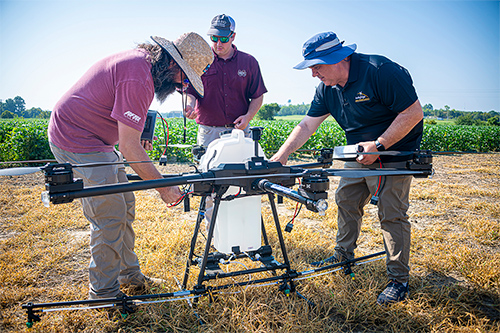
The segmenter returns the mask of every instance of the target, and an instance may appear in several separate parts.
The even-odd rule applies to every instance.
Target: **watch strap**
[[[379,151],[384,151],[386,150],[384,145],[379,142],[378,140],[379,139],[375,140],[376,149]]]

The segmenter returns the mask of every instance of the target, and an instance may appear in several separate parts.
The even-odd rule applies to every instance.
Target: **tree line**
[[[50,111],[45,111],[40,108],[34,108],[26,109],[26,104],[24,98],[17,96],[13,98],[9,98],[4,101],[0,100],[0,118],[6,119],[19,118],[31,118],[48,119],[50,116]]]
[[[452,109],[447,105],[445,105],[444,109],[434,109],[432,104],[425,104],[423,107],[424,117],[428,119],[445,120],[453,120],[458,125],[485,125],[500,126],[500,113],[493,110],[488,112],[476,111],[463,111]]]
[[[423,105],[423,112],[427,122],[431,124],[436,120],[453,120],[458,125],[479,125],[500,126],[500,113],[496,111],[492,110],[488,112],[476,111],[463,111],[452,109],[447,105],[442,109],[434,109],[431,103]],[[50,111],[43,110],[40,108],[34,108],[26,109],[26,104],[24,98],[17,96],[13,98],[9,98],[4,101],[0,100],[0,118],[8,119],[11,118],[33,118],[48,119],[50,116]],[[256,116],[257,120],[273,120],[275,116],[298,115],[305,115],[310,108],[310,104],[304,104],[292,105],[289,100],[288,105],[280,105],[276,103],[263,104]],[[183,116],[179,110],[179,116]]]
[[[424,118],[426,118],[426,122],[430,124],[436,123],[436,120],[453,120],[458,125],[468,125],[479,126],[483,125],[492,126],[500,126],[500,113],[496,111],[492,110],[488,112],[476,111],[463,111],[452,109],[447,105],[445,105],[444,109],[434,109],[432,104],[425,104],[423,107]],[[257,119],[266,120],[273,120],[275,116],[298,115],[306,115],[310,107],[310,104],[291,105],[291,104],[281,106],[276,103],[269,104],[264,104],[259,111],[257,115]]]

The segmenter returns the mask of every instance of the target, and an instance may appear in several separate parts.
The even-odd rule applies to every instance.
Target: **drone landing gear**
[[[66,310],[89,309],[98,309],[116,307],[119,311],[123,319],[127,319],[128,315],[135,312],[136,303],[141,303],[141,296],[128,296],[124,295],[119,297],[102,299],[60,302],[48,303],[36,303],[30,302],[22,305],[22,309],[26,309],[27,319],[27,323],[26,321],[27,328],[32,328],[35,323],[41,321],[41,317],[44,312]],[[150,295],[153,296],[165,296],[169,297],[173,295],[169,294],[160,295]],[[46,310],[43,308],[48,308],[50,307],[57,308],[52,310]],[[75,307],[73,306],[83,305],[85,307]]]
[[[209,227],[205,245],[203,255],[195,259],[195,249],[206,207],[207,195],[201,198],[197,219],[192,239],[186,266],[183,282],[181,287],[185,290],[187,287],[191,266],[198,265],[200,269],[198,276],[197,283],[193,288],[198,294],[203,294],[207,293],[211,295],[210,300],[214,300],[213,293],[223,289],[238,286],[246,286],[254,284],[274,283],[278,285],[278,289],[286,295],[296,293],[300,298],[307,299],[296,291],[293,279],[297,277],[298,273],[291,268],[278,216],[275,200],[275,195],[272,193],[267,193],[275,225],[283,262],[283,264],[274,258],[272,249],[269,243],[263,221],[261,219],[261,227],[262,237],[264,244],[258,250],[241,253],[238,247],[233,247],[233,253],[229,254],[217,252],[211,252],[211,245],[214,233],[217,215],[221,201],[221,197],[218,193],[214,200],[213,217]],[[269,277],[240,282],[234,282],[225,285],[211,286],[205,286],[206,282],[245,275],[250,275],[263,272],[270,272],[272,276]],[[221,268],[221,264],[229,263],[236,259],[249,259],[254,262],[260,262],[261,266],[254,268],[250,268],[229,272],[224,272]]]
[[[34,323],[37,322],[41,321],[40,315],[34,314],[42,311],[40,310],[34,310],[33,305],[35,305],[31,302],[28,303],[22,306],[27,312],[27,323],[26,321],[27,328],[32,328]]]

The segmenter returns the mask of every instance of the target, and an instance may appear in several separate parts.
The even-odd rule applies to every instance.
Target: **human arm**
[[[146,161],[150,159],[143,147],[140,140],[141,132],[119,121],[118,120],[119,144],[119,150],[127,161]],[[131,164],[132,169],[144,180],[159,179],[163,178],[159,171],[154,166],[152,163],[137,163],[135,164]],[[167,204],[175,202],[181,197],[181,190],[175,186],[173,187],[164,187],[155,189],[159,192],[162,199]]]
[[[403,111],[398,114],[398,115],[384,133],[378,137],[378,141],[387,149],[405,137],[423,118],[423,113],[421,105],[418,98],[413,104]],[[377,159],[379,155],[360,155],[357,159],[360,164],[367,165],[374,163]],[[375,141],[368,141],[366,142],[360,142],[358,145],[362,146],[365,152],[377,152]]]
[[[187,94],[187,99],[186,97],[187,103],[184,111],[186,118],[191,119],[195,119],[197,116],[196,110],[195,109],[196,99],[193,95],[189,94]]]
[[[327,114],[320,117],[311,117],[306,115],[303,119],[293,130],[285,142],[274,156],[271,157],[270,161],[278,161],[285,165],[290,154],[300,148],[311,136],[315,132],[319,126],[330,114]]]
[[[257,113],[262,105],[263,101],[263,95],[260,96],[256,98],[252,99],[251,100],[248,109],[247,113],[235,119],[234,124],[235,124],[235,128],[243,130],[247,127],[249,123],[254,117]]]

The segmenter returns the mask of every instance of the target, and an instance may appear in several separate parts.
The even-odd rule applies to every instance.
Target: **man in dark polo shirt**
[[[304,61],[298,64],[295,69],[311,68],[313,77],[317,77],[322,81],[317,88],[309,111],[301,123],[297,125],[281,148],[271,159],[285,164],[290,154],[302,146],[328,116],[332,115],[346,133],[347,145],[359,144],[367,152],[385,151],[385,149],[411,151],[419,148],[423,129],[423,112],[409,73],[406,69],[383,56],[355,53],[356,45],[343,46],[334,32],[326,32],[315,35],[306,42],[303,47]],[[378,297],[377,302],[383,305],[404,300],[408,296],[409,261],[411,230],[407,214],[409,206],[409,193],[412,176],[390,176],[382,177],[373,176],[362,178],[341,178],[336,193],[336,202],[338,206],[338,231],[334,256],[312,264],[319,265],[329,262],[338,262],[353,258],[357,240],[360,233],[363,208],[370,200],[378,205],[378,210],[387,258],[386,263],[388,276],[390,281],[386,288]],[[382,155],[360,155],[355,162],[345,162],[345,168],[405,167],[405,158]]]
[[[197,140],[197,145],[207,146],[212,141],[218,138],[220,133],[234,128],[244,130],[246,135],[250,136],[249,124],[262,105],[263,94],[267,92],[257,60],[252,56],[237,49],[233,43],[236,35],[234,20],[229,16],[224,14],[213,17],[208,34],[212,42],[212,49],[216,58],[211,66],[202,76],[205,93],[203,99],[191,86],[187,90],[187,102],[185,114],[188,119],[195,119],[199,126]]]

